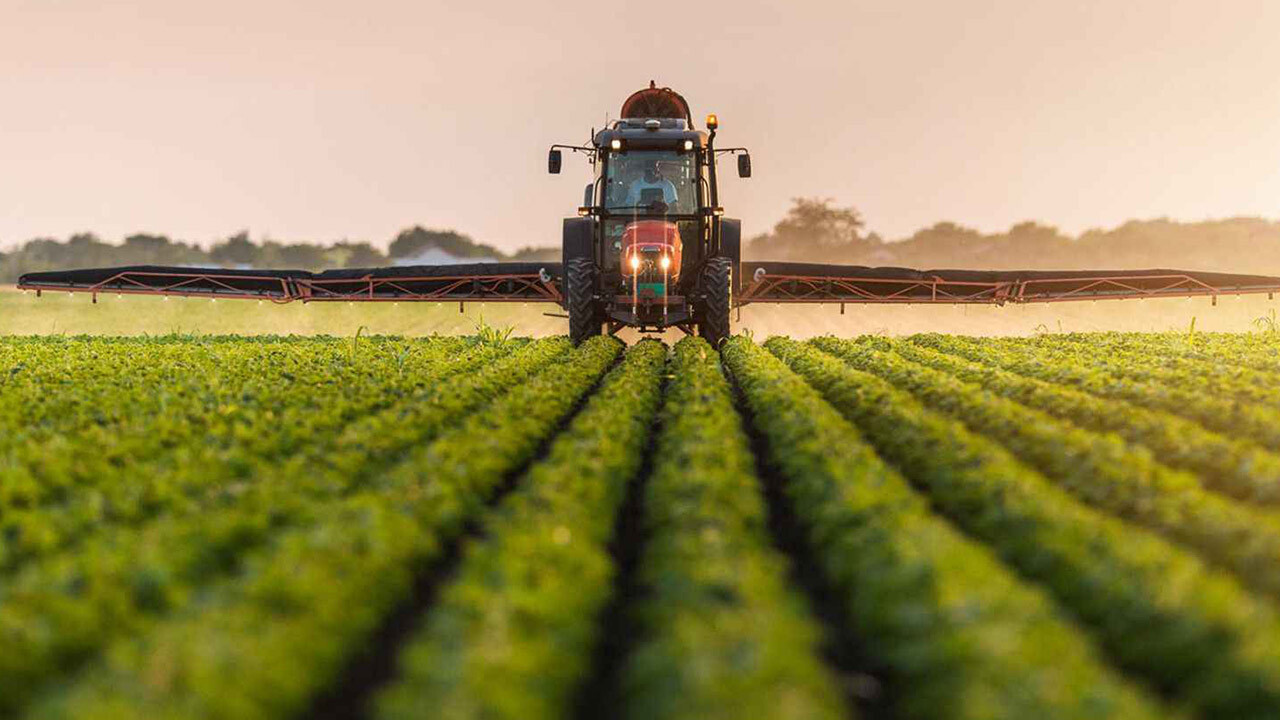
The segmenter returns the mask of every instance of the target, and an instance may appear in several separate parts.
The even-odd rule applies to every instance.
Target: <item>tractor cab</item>
[[[708,267],[728,264],[716,272],[732,284],[740,258],[740,227],[737,221],[724,220],[717,202],[715,157],[722,152],[741,152],[739,175],[749,176],[749,161],[742,148],[714,149],[716,116],[708,116],[708,133],[694,129],[687,102],[673,90],[651,86],[632,95],[623,105],[622,118],[594,134],[590,146],[553,146],[548,164],[550,172],[559,173],[562,149],[586,153],[593,168],[593,182],[586,187],[578,216],[565,221],[564,268],[571,333],[575,340],[628,326],[651,332],[676,327],[717,337],[728,335],[728,297],[713,302],[714,310],[708,309],[708,296],[720,292],[709,286]],[[580,289],[591,298],[574,302],[575,275],[591,287]],[[720,294],[733,293],[730,285]]]

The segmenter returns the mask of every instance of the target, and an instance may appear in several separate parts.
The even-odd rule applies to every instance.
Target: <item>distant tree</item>
[[[433,230],[415,226],[400,232],[390,245],[389,256],[393,259],[411,258],[430,250],[439,250],[455,257],[462,258],[491,257],[498,258],[503,256],[502,252],[491,246],[477,243],[470,237],[451,230]]]
[[[832,207],[834,198],[795,198],[786,216],[776,224],[771,232],[756,237],[749,242],[746,254],[758,259],[795,260],[837,262],[853,260],[870,252],[879,244],[879,239],[862,235],[864,222],[860,213],[853,207],[842,208]]]
[[[323,269],[326,264],[326,248],[320,245],[305,243],[296,243],[284,244],[274,241],[264,241],[261,247],[259,255],[259,263],[265,267],[284,269],[297,269],[312,270]]]
[[[248,231],[242,231],[213,246],[209,252],[209,257],[218,264],[225,266],[252,266],[259,257],[260,248],[249,240]]]
[[[124,239],[123,247],[138,254],[161,256],[172,243],[167,236],[141,233],[128,236]]]
[[[333,259],[332,265],[338,267],[356,268],[363,267],[374,267],[387,264],[387,256],[380,250],[367,242],[352,243],[345,240],[334,245],[330,250],[329,257]]]
[[[208,258],[206,253],[199,249],[189,245],[172,241],[168,236],[140,233],[126,237],[118,253],[118,262],[122,264],[187,265],[208,264]]]

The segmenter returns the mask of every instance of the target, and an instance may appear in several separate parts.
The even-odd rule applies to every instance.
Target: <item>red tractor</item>
[[[675,91],[651,85],[631,95],[623,104],[620,119],[594,135],[590,146],[553,145],[547,167],[552,174],[561,172],[563,150],[586,154],[595,176],[584,192],[584,202],[576,217],[563,221],[563,288],[573,341],[626,327],[659,332],[671,327],[697,332],[715,344],[730,335],[730,313],[741,267],[741,221],[724,218],[718,200],[716,159],[720,154],[737,154],[739,177],[751,177],[750,155],[742,148],[715,148],[717,116],[707,116],[707,133],[695,129],[687,101]]]

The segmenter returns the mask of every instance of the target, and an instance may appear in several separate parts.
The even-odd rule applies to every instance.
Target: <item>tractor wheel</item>
[[[601,335],[602,327],[595,303],[595,290],[597,270],[593,261],[587,258],[573,258],[568,261],[565,267],[566,290],[569,319],[569,332],[571,341],[576,345],[591,337]]]
[[[730,314],[732,302],[732,262],[731,258],[717,257],[709,260],[704,268],[702,278],[702,287],[704,294],[703,312],[698,328],[700,335],[716,348],[731,336],[730,323]]]

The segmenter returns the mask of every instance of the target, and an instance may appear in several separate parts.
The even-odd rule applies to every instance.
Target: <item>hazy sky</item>
[[[545,150],[551,142],[582,141],[651,77],[686,94],[696,117],[718,112],[722,142],[752,147],[756,178],[724,180],[724,202],[753,235],[779,219],[794,196],[819,195],[857,206],[880,234],[896,238],[943,219],[995,231],[1027,218],[1049,222],[1071,232],[1146,217],[1280,216],[1280,2],[1133,0],[1050,2],[500,2],[370,1],[363,2],[0,0],[0,248],[36,236],[91,230],[112,241],[134,231],[154,231],[204,243],[247,227],[256,239],[388,241],[398,229],[414,224],[455,228],[502,247],[559,243],[560,218],[574,211],[587,178],[586,162],[567,157],[564,175],[545,174]]]

